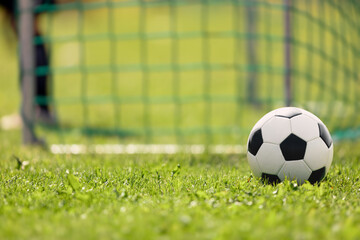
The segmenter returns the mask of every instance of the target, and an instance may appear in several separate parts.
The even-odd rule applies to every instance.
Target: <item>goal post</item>
[[[357,1],[349,0],[340,3],[334,0],[313,1],[277,0],[256,1],[252,0],[176,0],[75,0],[39,1],[33,6],[20,5],[35,1],[19,0],[19,28],[23,83],[24,143],[30,143],[38,137],[43,138],[56,149],[97,149],[90,146],[121,144],[114,151],[138,144],[138,149],[147,149],[144,144],[156,146],[160,150],[174,145],[193,146],[233,146],[244,145],[251,128],[265,113],[275,108],[291,105],[309,110],[322,119],[329,128],[335,139],[357,138],[360,127],[359,101],[360,27],[360,5]],[[34,104],[49,104],[57,121],[41,122],[34,118]],[[47,96],[34,96],[35,77],[47,76],[51,90]],[[31,44],[44,47],[50,64],[36,67],[33,62],[37,57]],[[38,26],[41,34],[35,37],[29,24],[34,14],[39,16]]]
[[[34,73],[35,65],[35,58],[33,40],[35,35],[33,26],[34,20],[34,16],[33,11],[34,1],[30,0],[19,0],[17,4],[19,9],[21,13],[18,18],[18,30],[19,40],[20,60],[19,65],[21,70],[20,72],[21,94],[22,98],[21,105],[21,116],[23,124],[22,138],[24,144],[33,144],[38,143],[34,130],[34,117],[35,113],[34,102],[35,97],[34,95],[35,77]]]

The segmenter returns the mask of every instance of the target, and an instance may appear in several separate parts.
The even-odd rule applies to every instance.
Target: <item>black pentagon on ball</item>
[[[281,150],[284,157],[286,161],[290,161],[299,160],[303,159],[305,154],[307,144],[304,140],[293,134],[290,134],[280,145]]]
[[[311,184],[314,184],[320,182],[325,176],[325,167],[324,167],[322,168],[321,168],[312,172],[308,180]]]
[[[330,134],[326,128],[322,123],[318,123],[320,135],[320,138],[324,141],[328,148],[330,148],[330,147],[332,143],[332,139]]]
[[[265,173],[262,173],[261,179],[263,183],[270,184],[272,184],[273,185],[281,182],[280,178],[276,175],[269,174]]]
[[[274,116],[280,117],[289,118],[289,119],[302,114],[302,112],[300,110],[296,109],[292,108],[294,109],[289,110],[286,114],[277,114]]]
[[[248,151],[255,156],[257,153],[259,149],[263,143],[263,141],[261,129],[259,129],[257,130],[252,132],[249,137],[248,147]]]

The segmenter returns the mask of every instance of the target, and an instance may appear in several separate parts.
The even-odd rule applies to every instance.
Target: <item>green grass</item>
[[[249,167],[244,156],[137,155],[133,156],[112,155],[108,156],[90,155],[75,156],[69,155],[55,156],[41,149],[19,147],[19,132],[1,132],[0,191],[0,239],[246,239],[360,239],[360,209],[359,205],[360,189],[360,155],[358,143],[344,143],[336,145],[333,165],[327,177],[319,186],[307,184],[300,186],[290,182],[285,182],[275,186],[264,185],[257,179],[252,178]],[[16,162],[12,155],[30,163],[22,170]]]

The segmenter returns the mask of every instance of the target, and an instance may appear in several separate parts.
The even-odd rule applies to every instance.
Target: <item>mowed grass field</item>
[[[53,155],[43,148],[21,146],[20,130],[5,131],[0,129],[0,239],[300,239],[360,239],[360,144],[356,142],[335,142],[333,165],[326,179],[319,185],[306,184],[299,186],[288,181],[275,186],[265,185],[253,177],[244,155]],[[119,106],[121,115],[119,125],[115,125],[113,104],[108,97],[113,95],[111,84],[113,76],[105,67],[111,65],[109,43],[106,39],[102,42],[88,43],[81,47],[77,40],[70,42],[55,42],[53,46],[54,90],[58,102],[57,109],[63,127],[81,127],[86,123],[95,127],[142,129],[144,122],[144,103],[140,101],[143,75],[136,68],[141,62],[139,56],[131,56],[140,43],[135,40],[117,48],[116,63],[123,69],[116,76],[119,86],[117,94],[123,101]],[[0,116],[19,111],[19,93],[16,50],[16,44],[9,44],[4,34],[0,39]],[[148,58],[153,67],[164,70],[149,73],[149,93],[152,99],[168,100],[174,84],[172,73],[166,64],[171,56],[170,39],[150,40]],[[318,94],[319,88],[318,82],[307,85],[305,77],[299,77],[300,100],[306,96],[312,111],[320,109],[319,113],[329,116],[333,123],[346,126],[356,123],[355,108],[350,108],[340,118],[337,114],[344,109],[344,103],[338,103],[328,114],[331,96],[341,97],[325,92],[325,104]],[[262,108],[242,105],[241,126],[249,129],[260,116],[272,107],[281,106],[283,73],[281,69],[272,74],[261,74],[260,96],[271,96],[274,101]],[[46,15],[41,18],[44,32],[54,35],[71,35],[76,33],[78,15],[74,10],[53,15],[51,28]],[[236,73],[231,68],[211,72],[210,89],[211,96],[229,96],[231,104],[235,95]],[[204,83],[207,79],[201,69],[180,72],[181,83],[180,96],[186,99],[203,95]],[[297,47],[297,66],[304,72],[313,71],[317,79],[322,72],[332,77],[333,64],[321,64],[323,58],[314,50],[309,59],[313,59],[308,69],[308,54]],[[226,66],[234,61],[232,39],[218,41],[209,39],[208,45],[213,43],[209,61],[216,66]],[[179,127],[187,128],[203,126],[206,121],[205,104],[201,101],[184,107]],[[226,32],[234,26],[230,25],[233,15],[231,6],[212,5],[210,11],[212,32]],[[201,39],[180,40],[181,53],[187,55],[178,59],[185,67],[189,65],[197,67],[202,60]],[[172,128],[177,115],[171,111],[155,101],[148,106],[152,126]],[[282,43],[259,41],[265,52],[259,52],[259,60],[277,69],[283,66]],[[167,7],[161,6],[147,11],[147,32],[169,32],[166,18],[170,15]],[[199,31],[199,21],[196,17],[202,9],[196,5],[181,10],[179,29],[188,32]],[[106,10],[88,11],[86,34],[97,34],[107,27]],[[221,102],[218,111],[213,110],[211,122],[215,128],[235,122],[236,106],[225,108]],[[275,37],[282,34],[280,9],[267,10],[264,6],[261,10],[272,16],[271,29],[261,24],[259,28]],[[86,74],[86,91],[82,93],[81,76],[77,70],[83,48],[88,49],[83,64],[93,70]],[[119,9],[117,23],[140,17],[137,6],[130,9]],[[319,40],[320,27],[317,31],[313,29],[314,46],[325,49],[330,54],[333,45],[329,36],[324,44]],[[118,34],[129,36],[138,28],[138,22],[117,26]],[[222,138],[214,139],[218,143],[230,143],[245,144],[245,140],[236,136],[232,138],[225,132]],[[89,118],[84,120],[84,106],[76,102],[83,96],[98,103],[89,105]],[[343,92],[347,81],[342,70],[335,69],[339,92]],[[242,97],[246,98],[245,83],[249,72],[244,70],[237,74],[243,79]],[[189,135],[187,140],[204,143],[207,135],[199,136]],[[87,141],[73,133],[68,137],[70,142],[83,143]],[[302,33],[298,35],[305,42],[310,33],[297,25]],[[238,62],[245,70],[247,61],[245,55],[240,55]],[[43,134],[55,141],[60,138],[57,132],[54,136],[45,130]],[[144,140],[130,137],[120,138],[120,142]],[[357,43],[348,30],[345,35],[352,44]],[[326,19],[336,21],[341,16],[328,14]],[[101,137],[100,142],[115,142],[111,137]],[[350,102],[358,85],[351,87]],[[244,51],[247,45],[245,39],[239,40]],[[311,12],[317,15],[319,9],[313,6]],[[353,66],[352,57],[347,57],[348,65]],[[167,137],[156,139],[160,142],[169,141]],[[241,33],[246,25],[242,21],[240,25]],[[346,65],[344,56],[340,56],[342,65]],[[349,50],[345,45],[343,49],[350,56]],[[351,29],[347,24],[344,29]]]
[[[266,239],[360,239],[360,207],[359,203],[360,191],[360,155],[358,143],[339,143],[335,145],[335,153],[333,165],[324,181],[319,185],[306,184],[299,186],[287,181],[276,186],[265,185],[252,177],[245,156],[211,155],[192,156],[188,155],[80,155],[53,155],[42,149],[20,147],[19,132],[1,132],[0,171],[0,239]],[[16,163],[14,155],[23,161],[23,166]]]

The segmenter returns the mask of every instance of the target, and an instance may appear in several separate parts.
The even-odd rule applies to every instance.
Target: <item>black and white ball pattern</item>
[[[321,181],[329,170],[332,162],[333,154],[333,142],[330,133],[322,121],[313,114],[300,108],[290,107],[286,107],[277,109],[267,114],[256,123],[251,132],[248,141],[248,147],[247,158],[254,176],[259,177],[270,183],[281,182],[286,178],[290,180],[297,180],[299,185],[307,181],[313,184]]]

